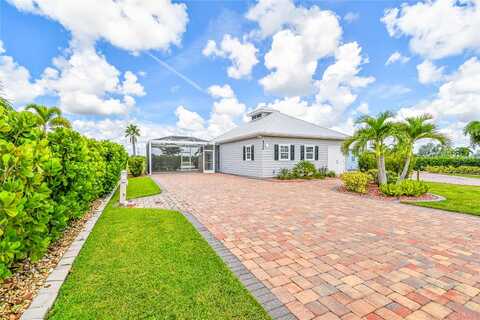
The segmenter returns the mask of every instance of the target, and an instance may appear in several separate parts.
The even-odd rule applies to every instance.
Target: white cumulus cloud
[[[218,47],[214,40],[209,40],[202,52],[205,56],[213,55],[227,58],[232,61],[232,65],[228,67],[227,72],[228,76],[235,79],[239,79],[247,77],[251,74],[252,68],[259,62],[256,56],[258,49],[251,43],[246,41],[242,42],[238,39],[226,33]]]
[[[457,71],[445,77],[449,79],[440,86],[434,98],[430,100],[424,101],[414,106],[400,109],[399,114],[407,116],[424,113],[429,113],[433,115],[438,119],[454,119],[458,121],[466,122],[476,118],[480,115],[480,61],[475,57],[469,59],[460,66]]]
[[[385,11],[385,14],[381,20],[385,25],[390,36],[396,37],[405,36],[410,37],[410,49],[415,53],[429,59],[438,59],[459,54],[467,50],[473,50],[478,51],[480,48],[480,16],[480,2],[476,0],[452,1],[454,0],[438,0],[432,1],[419,2],[414,4],[404,4],[399,8],[392,8]]]
[[[72,55],[67,58],[61,56],[54,59],[53,64],[54,68],[47,68],[42,80],[47,90],[51,93],[59,97],[61,108],[68,113],[83,114],[98,114],[103,115],[122,114],[126,114],[135,103],[133,96],[141,96],[145,94],[143,87],[137,81],[137,77],[130,71],[125,72],[123,83],[120,78],[121,74],[114,66],[109,64],[104,56],[97,53],[92,46],[74,48]]]
[[[29,77],[28,70],[16,65],[15,69],[10,61],[5,60],[5,64],[9,63],[9,72],[16,70],[17,82],[15,92],[30,92],[29,96],[13,97],[17,100],[31,100],[40,95],[47,94],[59,97],[59,106],[67,112],[78,114],[98,114],[102,115],[125,114],[135,105],[135,96],[145,96],[144,89],[133,72],[127,70],[123,75],[107,61],[105,56],[96,51],[95,45],[98,40],[104,40],[119,48],[136,53],[143,50],[156,49],[167,50],[173,45],[180,45],[182,36],[186,29],[188,18],[185,4],[173,3],[169,0],[149,1],[97,1],[93,0],[77,1],[43,0],[8,0],[20,10],[43,16],[58,22],[70,32],[72,36],[68,49],[64,50],[61,55],[53,59],[53,66],[46,68],[41,79],[29,82],[36,87],[31,90],[19,90]]]
[[[396,51],[390,55],[385,64],[385,65],[389,65],[395,63],[395,62],[399,62],[403,64],[409,61],[410,59],[409,57],[403,56],[400,52]]]
[[[339,44],[342,32],[337,16],[332,11],[321,10],[316,5],[308,9],[301,7],[297,7],[290,13],[288,23],[289,27],[279,31],[273,35],[271,48],[265,55],[265,66],[272,72],[259,81],[265,91],[284,96],[304,95],[312,93],[313,87],[313,76],[317,68],[318,60],[333,55]],[[258,24],[262,26],[261,19]],[[258,6],[263,2],[259,2]]]
[[[28,69],[20,65],[10,56],[4,54],[5,52],[2,41],[0,41],[0,90],[6,99],[15,105],[19,105],[31,102],[37,97],[41,95],[45,92],[44,86],[40,80],[35,80],[31,79],[31,75]]]
[[[433,64],[430,60],[425,60],[425,61],[418,65],[417,66],[418,78],[419,82],[423,84],[427,84],[437,82],[443,79],[444,76],[443,71],[444,73],[444,67],[438,67]]]
[[[173,3],[169,0],[144,1],[103,1],[93,0],[73,1],[51,0],[7,0],[21,10],[45,16],[60,23],[67,29],[71,31],[73,36],[77,41],[91,43],[99,39],[103,39],[120,48],[132,51],[136,51],[152,49],[167,49],[172,45],[179,45],[188,21],[188,17],[185,4]]]

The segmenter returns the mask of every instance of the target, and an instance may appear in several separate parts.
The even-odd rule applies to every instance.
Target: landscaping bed
[[[366,193],[359,193],[351,191],[348,191],[344,185],[337,187],[337,191],[350,194],[361,197],[366,198],[391,202],[394,201],[396,202],[401,201],[437,201],[440,199],[435,195],[430,193],[426,193],[417,197],[413,196],[401,196],[397,197],[384,195],[380,190],[378,185],[372,183],[368,184]]]
[[[90,211],[81,218],[72,221],[69,226],[64,232],[61,238],[50,245],[46,254],[40,260],[33,262],[28,259],[14,263],[12,267],[13,275],[0,284],[0,319],[5,319],[14,320],[19,319],[23,313],[28,307],[40,288],[42,288],[49,274],[58,263],[67,249],[77,236],[84,228],[84,226],[101,203],[100,199],[93,203]]]

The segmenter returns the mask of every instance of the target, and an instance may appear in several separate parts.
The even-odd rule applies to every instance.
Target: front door
[[[203,168],[205,173],[212,173],[216,170],[214,170],[215,166],[214,159],[214,151],[212,150],[204,150],[203,157],[203,163],[204,167]]]

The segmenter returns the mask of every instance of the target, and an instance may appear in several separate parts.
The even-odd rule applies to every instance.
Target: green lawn
[[[62,287],[58,298],[49,315],[49,319],[269,319],[268,315],[224,264],[183,215],[174,211],[156,209],[120,208],[115,204],[118,198],[118,192],[105,210],[77,258],[69,275]],[[147,180],[134,178],[135,183],[129,183],[129,190],[138,182],[144,191],[149,194],[151,190],[145,186]],[[136,196],[146,195],[136,190]]]
[[[128,178],[127,195],[127,199],[131,199],[159,194],[161,191],[159,187],[150,177],[146,176],[141,176],[143,177]]]
[[[446,201],[434,202],[409,202],[415,205],[426,207],[436,208],[445,210],[471,214],[476,215],[480,215],[480,187],[476,186],[457,185],[451,184],[427,182],[429,183],[431,193],[445,197]]]

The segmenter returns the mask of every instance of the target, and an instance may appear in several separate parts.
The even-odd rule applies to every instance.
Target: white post
[[[122,206],[126,206],[127,204],[127,199],[126,201],[127,195],[127,187],[128,181],[127,176],[127,172],[126,170],[122,170],[121,172],[120,187],[120,205]]]
[[[152,155],[151,148],[152,148],[151,144],[151,140],[149,140],[148,143],[148,153],[149,153],[148,157],[149,163],[148,174],[151,175],[152,173]]]

